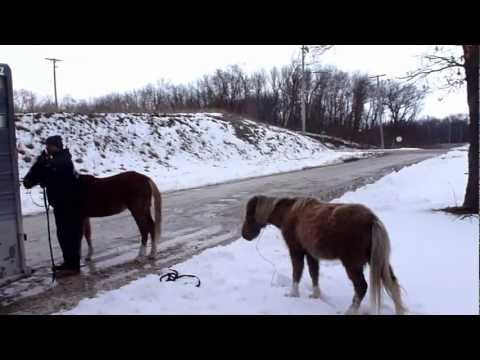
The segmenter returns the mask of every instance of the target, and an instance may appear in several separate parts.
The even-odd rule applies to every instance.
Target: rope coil
[[[171,281],[175,281],[181,278],[187,277],[192,278],[196,278],[198,282],[197,281],[196,287],[200,287],[201,283],[200,279],[197,276],[193,275],[186,274],[180,275],[177,270],[171,269],[167,269],[171,272],[169,272],[161,276],[160,277],[160,283],[161,281],[162,283],[163,279],[167,279],[165,281],[169,282]]]

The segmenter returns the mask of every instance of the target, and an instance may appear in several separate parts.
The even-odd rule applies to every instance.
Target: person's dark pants
[[[81,242],[83,235],[83,229],[84,219],[75,211],[70,208],[55,207],[54,212],[57,230],[57,236],[63,255],[65,265],[76,270],[80,268],[81,250]]]

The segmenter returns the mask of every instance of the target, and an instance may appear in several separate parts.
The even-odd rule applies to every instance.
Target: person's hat
[[[60,149],[64,148],[63,147],[63,144],[61,136],[57,135],[56,136],[52,136],[47,138],[45,144],[48,145],[52,145],[56,146]]]

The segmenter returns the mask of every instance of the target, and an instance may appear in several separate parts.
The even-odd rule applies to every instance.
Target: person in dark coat
[[[56,266],[55,270],[61,271],[64,275],[74,275],[80,273],[81,241],[83,234],[83,227],[84,219],[81,213],[81,186],[72,161],[72,157],[68,149],[63,146],[62,138],[59,136],[51,136],[46,141],[46,160],[52,173],[51,180],[47,189],[47,196],[50,204],[53,207],[57,230],[57,237],[63,254],[64,262],[61,266]]]

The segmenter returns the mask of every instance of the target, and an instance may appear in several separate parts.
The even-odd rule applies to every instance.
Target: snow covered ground
[[[334,151],[318,141],[291,131],[217,113],[171,114],[166,115],[134,114],[94,114],[88,115],[59,113],[55,114],[26,114],[17,116],[16,123],[20,178],[24,176],[43,148],[42,142],[49,136],[56,134],[61,135],[72,154],[77,171],[101,177],[110,176],[123,171],[133,170],[152,177],[162,192],[197,187],[239,179],[278,173],[340,162],[347,158],[369,156],[369,152],[352,150]],[[37,187],[29,192],[21,186],[22,210],[25,215],[42,211],[41,189]]]
[[[396,173],[389,174],[375,183],[346,194],[335,201],[363,203],[372,208],[386,224],[392,243],[392,264],[402,286],[405,290],[404,298],[411,314],[478,314],[478,286],[479,280],[478,253],[479,221],[477,216],[463,219],[431,210],[461,203],[466,185],[467,157],[466,148],[453,150],[447,154],[403,169]],[[353,288],[339,262],[321,262],[320,286],[324,295],[323,299],[312,299],[308,297],[311,288],[308,271],[305,271],[301,286],[301,298],[290,298],[283,295],[290,289],[291,267],[286,247],[278,230],[268,226],[259,238],[250,243],[241,239],[229,245],[209,249],[185,262],[173,267],[181,273],[194,274],[201,278],[202,286],[197,288],[194,280],[181,279],[176,282],[159,282],[159,275],[151,275],[133,282],[119,289],[102,293],[95,298],[82,300],[77,307],[62,314],[343,314],[351,303]],[[393,305],[387,297],[381,313],[393,315]],[[363,313],[368,310],[368,294],[362,306]]]

